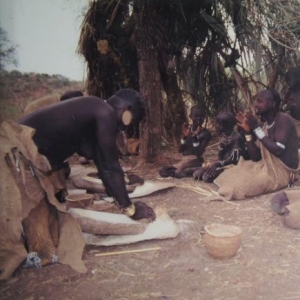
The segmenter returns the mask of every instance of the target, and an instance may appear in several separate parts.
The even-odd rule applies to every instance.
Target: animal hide
[[[156,211],[157,217],[155,221],[147,224],[146,228],[143,232],[139,234],[115,235],[111,235],[104,237],[97,235],[90,234],[84,233],[83,235],[87,245],[108,246],[121,245],[135,243],[142,241],[156,239],[162,239],[173,238],[177,237],[180,231],[179,226],[171,218],[166,212],[160,213]]]
[[[67,211],[75,218],[81,227],[83,232],[95,234],[112,234],[116,235],[127,234],[136,234],[144,232],[146,228],[146,224],[140,223],[142,222],[137,222],[126,216],[122,214],[95,211],[87,209],[71,208]]]
[[[70,169],[72,170],[71,171],[70,178],[74,186],[79,189],[84,189],[88,191],[89,193],[93,193],[106,194],[106,190],[101,179],[90,176],[93,174],[97,174],[97,169],[93,167],[85,168],[81,166],[75,166]],[[135,186],[133,185],[126,185],[126,189],[128,193],[132,192],[135,188]]]
[[[49,262],[55,255],[62,255],[58,258],[61,263],[65,262],[78,271],[85,273],[86,269],[80,258],[84,248],[84,243],[82,239],[80,228],[74,219],[64,224],[65,207],[55,199],[55,194],[62,186],[58,177],[51,170],[50,164],[46,158],[38,153],[37,148],[32,139],[34,129],[9,121],[5,121],[1,124],[0,131],[0,225],[1,230],[0,241],[0,280],[7,279],[28,255],[25,246],[24,237],[22,233],[22,223],[29,243],[28,248],[34,252],[40,252],[43,265]],[[71,227],[68,231],[72,231],[74,235],[67,235],[62,239],[62,227]],[[64,248],[64,252],[58,252],[56,248]],[[72,260],[68,261],[68,255],[72,255]],[[55,226],[59,226],[59,232]],[[42,234],[41,239],[38,232]],[[75,248],[72,242],[76,244]],[[44,216],[46,218],[38,218]]]
[[[131,199],[143,197],[162,190],[174,187],[176,185],[173,183],[167,182],[149,181],[145,181],[143,185],[137,186],[133,192],[128,194]],[[110,197],[104,197],[103,199],[106,201],[111,202],[113,199]]]

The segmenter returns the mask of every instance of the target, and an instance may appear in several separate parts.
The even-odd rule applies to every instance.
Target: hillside
[[[31,102],[41,98],[51,97],[60,99],[59,98],[61,94],[68,90],[79,90],[83,91],[83,82],[72,81],[65,77],[60,75],[54,75],[31,73],[22,73],[15,70],[10,72],[5,71],[0,74],[0,122],[6,119],[13,119],[15,120],[22,116],[25,106]]]

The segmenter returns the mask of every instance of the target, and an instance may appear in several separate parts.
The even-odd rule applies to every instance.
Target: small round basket
[[[72,207],[73,208],[81,208],[85,209],[86,208],[90,205],[93,204],[93,198],[94,198],[93,194],[90,194],[87,193],[83,194],[75,194],[66,196],[66,204],[68,208]]]
[[[207,253],[211,256],[218,259],[223,259],[230,258],[235,256],[240,246],[241,240],[241,235],[242,231],[240,227],[235,226],[220,224],[211,224],[205,226],[204,244],[206,249]]]

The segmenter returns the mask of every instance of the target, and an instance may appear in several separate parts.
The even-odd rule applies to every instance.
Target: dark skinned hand
[[[187,123],[183,123],[182,128],[182,133],[183,137],[188,137],[188,136],[190,132],[190,125]]]
[[[238,112],[236,116],[237,124],[240,127],[246,132],[249,133],[259,126],[258,124],[259,124],[257,119],[250,111],[247,111],[243,112]]]
[[[201,132],[202,128],[200,125],[198,125],[195,131],[194,131],[192,136],[194,136],[192,137],[196,136]]]
[[[250,111],[246,111],[245,113],[247,121],[248,124],[251,130],[252,131],[258,127],[259,126],[259,122],[256,116],[253,115]]]
[[[214,162],[207,166],[207,169],[205,173],[208,175],[206,176],[213,177],[216,175],[216,170],[219,164],[219,162]]]
[[[145,218],[149,219],[152,221],[153,221],[157,218],[156,217],[154,210],[150,207],[144,203],[140,201],[138,201],[134,203],[136,211],[135,213],[131,218],[135,220],[139,220]]]

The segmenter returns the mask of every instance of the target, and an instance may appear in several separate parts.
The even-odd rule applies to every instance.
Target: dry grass
[[[207,184],[187,178],[179,179],[166,179],[176,183],[176,187],[140,199],[155,208],[162,207],[175,220],[183,226],[180,235],[173,239],[147,241],[134,245],[115,246],[108,248],[87,246],[84,255],[84,261],[89,269],[87,274],[79,274],[64,265],[58,264],[37,270],[24,269],[17,273],[19,280],[8,287],[0,288],[0,298],[17,300],[30,299],[62,299],[121,300],[163,300],[194,300],[198,299],[213,300],[251,300],[256,299],[267,300],[274,299],[279,300],[300,299],[299,281],[300,277],[300,242],[299,231],[286,228],[282,222],[282,217],[274,213],[270,207],[270,200],[274,193],[241,201],[228,202],[220,201],[207,201],[207,195],[216,193],[216,187],[212,184]],[[242,228],[242,243],[237,255],[231,259],[223,260],[214,259],[207,254],[202,239],[204,226],[213,223],[235,225]],[[125,254],[95,257],[95,253],[120,252]],[[136,249],[157,248],[161,248],[157,251],[135,252]],[[157,179],[157,169],[147,173],[152,176],[152,180]]]

